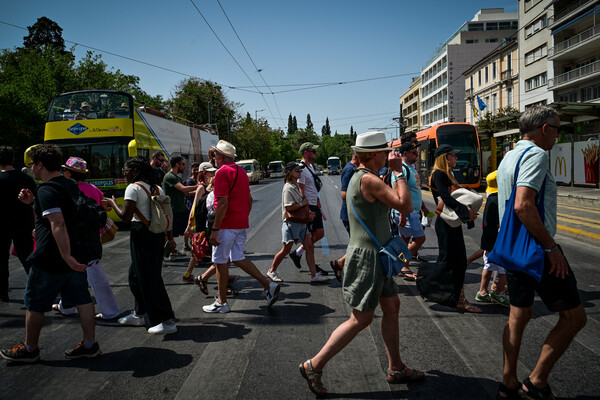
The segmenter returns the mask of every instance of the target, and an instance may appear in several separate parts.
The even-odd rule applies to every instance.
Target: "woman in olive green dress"
[[[336,328],[327,342],[317,355],[299,365],[299,370],[308,383],[310,389],[318,396],[324,396],[327,391],[321,381],[321,373],[327,362],[344,348],[362,330],[370,325],[373,319],[375,308],[380,304],[383,314],[381,331],[388,358],[387,380],[391,383],[402,383],[421,379],[425,376],[423,372],[407,368],[401,359],[399,351],[399,332],[398,319],[400,304],[397,285],[393,279],[385,276],[378,254],[378,248],[357,219],[350,203],[351,200],[356,211],[381,244],[387,243],[391,235],[388,222],[389,208],[394,208],[403,213],[410,213],[412,209],[411,196],[402,172],[402,163],[390,163],[389,167],[393,170],[397,179],[394,190],[387,186],[375,173],[384,166],[390,149],[383,132],[368,132],[358,136],[354,148],[360,160],[359,168],[352,177],[346,197],[351,235],[346,255],[345,274],[343,280],[343,297],[347,304],[353,309],[349,319]]]

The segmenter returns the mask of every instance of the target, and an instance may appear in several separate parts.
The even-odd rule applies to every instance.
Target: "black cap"
[[[303,169],[305,166],[304,164],[300,164],[293,161],[288,163],[287,163],[284,169],[284,174],[286,174],[291,171],[297,168]]]
[[[417,143],[411,142],[413,141],[410,141],[403,144],[399,147],[397,151],[402,155],[404,152],[409,151],[413,149],[418,148],[421,144],[417,142]]]
[[[445,154],[456,154],[461,152],[461,150],[454,149],[454,148],[447,144],[441,144],[435,151],[435,158]]]

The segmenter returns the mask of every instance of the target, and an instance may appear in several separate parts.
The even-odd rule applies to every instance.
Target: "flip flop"
[[[395,371],[388,369],[387,372],[387,381],[390,383],[406,383],[413,382],[421,380],[426,377],[424,371],[419,371],[411,368],[412,373],[408,373],[409,368],[405,366],[401,371]]]
[[[330,261],[330,267],[331,267],[335,274],[335,276],[338,281],[338,282],[342,282],[342,269],[339,265],[337,260],[332,260],[334,261]]]
[[[413,282],[416,281],[417,277],[417,274],[413,273],[409,268],[408,270],[404,271],[401,270],[400,274],[403,278],[404,280]]]

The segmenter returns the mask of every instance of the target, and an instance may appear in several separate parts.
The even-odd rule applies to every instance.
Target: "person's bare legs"
[[[213,263],[204,273],[199,276],[200,280],[204,281],[208,281],[209,278],[216,274],[217,270],[217,267],[215,263]]]
[[[482,273],[479,292],[480,295],[484,295],[488,293],[489,282],[490,282],[493,273],[494,272],[489,270],[483,269]]]
[[[559,312],[559,319],[556,325],[548,335],[542,347],[541,353],[537,363],[530,376],[531,381],[536,388],[543,389],[547,384],[547,380],[550,372],[557,361],[564,353],[577,333],[586,325],[587,318],[582,304],[573,309]]]
[[[413,257],[417,255],[419,249],[424,243],[426,239],[425,235],[420,237],[416,237],[418,238],[413,237],[411,242],[408,244],[408,248],[410,251]]]
[[[495,286],[494,286],[492,291],[497,294],[501,294],[507,291],[507,281],[506,274],[498,274],[498,281]]]
[[[275,272],[280,264],[287,255],[289,254],[294,243],[293,241],[292,241],[288,243],[284,243],[282,248],[275,256],[272,262],[271,269],[270,267],[269,272]]]
[[[236,261],[232,261],[233,263],[249,275],[261,283],[264,289],[269,289],[269,282],[266,278],[251,261],[245,258],[246,259]],[[227,279],[225,282],[225,287],[227,284]],[[220,291],[220,284],[219,289]]]
[[[385,346],[388,359],[388,369],[395,371],[400,371],[404,368],[404,364],[402,363],[399,351],[399,327],[398,323],[399,319],[400,301],[397,295],[390,297],[380,298],[379,302],[383,313],[381,325],[382,338]]]
[[[43,325],[44,317],[44,313],[37,312],[29,310],[26,310],[26,332],[25,345],[32,347],[37,347],[38,345],[40,333]]]
[[[220,304],[225,304],[227,300],[227,287],[228,283],[229,275],[228,263],[221,264],[217,263],[216,265],[216,269],[218,288],[218,300]]]
[[[317,271],[316,272],[316,267],[314,255],[314,246],[311,235],[307,233],[304,238],[302,246],[304,247],[306,254],[306,259],[307,263],[311,276],[311,278],[315,276]]]
[[[337,327],[321,350],[311,360],[313,368],[316,372],[321,372],[329,360],[332,358],[347,346],[359,332],[370,325],[373,319],[374,311],[363,312],[356,310],[352,310],[352,312],[348,320],[347,320]],[[306,362],[304,366],[306,369]]]
[[[345,264],[346,258],[346,254],[344,254],[341,258],[337,260],[338,266],[342,269],[343,269]]]
[[[93,303],[88,303],[81,305],[76,305],[79,316],[83,332],[83,338],[85,343],[91,343],[95,341],[95,312]]]
[[[194,269],[198,263],[198,262],[194,256],[192,256],[189,261],[188,266],[186,270],[186,275],[188,276],[192,274]]]
[[[503,352],[504,356],[503,367],[503,384],[507,387],[513,389],[518,388],[519,383],[517,375],[517,369],[518,357],[520,350],[523,332],[532,315],[532,307],[528,307],[522,308],[511,305],[509,317],[503,333]]]

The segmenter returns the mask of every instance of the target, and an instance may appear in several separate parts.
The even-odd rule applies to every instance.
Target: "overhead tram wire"
[[[136,59],[126,56],[121,55],[113,52],[101,49],[66,39],[63,40],[67,43],[74,44],[74,45],[93,50],[101,53],[110,55],[130,61],[148,66],[169,72],[188,77],[192,78],[196,78],[202,81],[208,82],[208,80],[197,76],[182,72],[178,71],[172,69]],[[260,93],[260,90],[249,90],[248,87],[239,88],[235,86],[228,85],[221,83],[212,81],[225,88],[243,91],[251,93]],[[28,28],[23,27],[0,20],[0,23],[17,28],[23,30],[28,31]]]
[[[277,109],[278,114],[281,120],[283,120],[278,104],[276,100],[275,95],[262,75],[261,70],[257,66],[254,61],[240,37],[237,31],[233,25],[231,21],[219,0],[217,0],[217,4],[218,3],[230,26],[234,32],[239,41],[255,69],[270,92],[273,97],[273,100]],[[272,117],[275,121],[275,118],[262,92],[261,95]],[[280,125],[279,128],[283,128]]]
[[[194,2],[194,0],[190,0],[190,1],[199,14],[220,43],[236,64],[247,78],[251,82],[253,86],[262,97],[263,95],[263,101],[264,99],[263,92],[260,91],[256,85],[243,68],[240,64],[228,49],[225,45],[212,27],[199,9]]]

